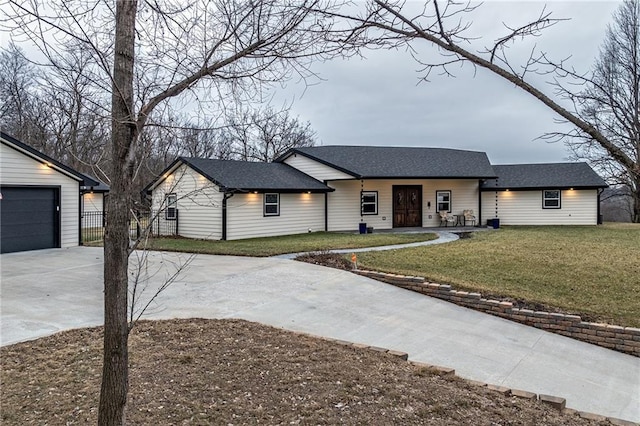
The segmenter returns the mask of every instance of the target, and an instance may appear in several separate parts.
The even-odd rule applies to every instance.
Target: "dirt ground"
[[[127,414],[128,424],[140,425],[199,424],[233,425],[256,424],[360,424],[447,425],[573,425],[596,424],[571,414],[562,414],[539,402],[502,395],[452,376],[443,376],[432,370],[417,367],[388,354],[348,346],[240,320],[212,320],[190,319],[139,323],[130,336],[130,388]],[[63,332],[49,337],[1,348],[1,424],[6,425],[66,425],[96,423],[101,369],[101,327]]]

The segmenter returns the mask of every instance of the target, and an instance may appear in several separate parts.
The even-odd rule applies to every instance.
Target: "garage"
[[[53,187],[13,187],[1,186],[0,191],[2,197],[0,201],[0,253],[8,253],[21,251],[60,247],[59,188]]]
[[[1,131],[0,134],[0,253],[7,253],[52,248],[66,248],[80,245],[80,202],[81,188],[96,187],[99,183],[28,145]]]

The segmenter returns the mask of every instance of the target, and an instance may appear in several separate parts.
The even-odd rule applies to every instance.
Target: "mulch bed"
[[[189,319],[138,323],[130,337],[130,388],[126,422],[133,425],[196,424],[236,425],[253,424],[382,424],[435,425],[572,425],[597,424],[570,414],[564,415],[538,402],[503,395],[471,384],[459,378],[440,375],[429,369],[419,368],[388,354],[345,346],[337,343],[240,320],[215,320]],[[101,351],[102,328],[92,328],[62,332],[49,337],[0,348],[2,362],[1,381],[2,425],[66,425],[96,423],[102,358]]]

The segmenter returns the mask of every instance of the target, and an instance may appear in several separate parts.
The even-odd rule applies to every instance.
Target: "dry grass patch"
[[[129,401],[127,415],[129,424],[328,424],[503,425],[573,425],[596,424],[574,416],[563,415],[540,403],[501,395],[472,385],[460,379],[438,375],[427,369],[419,369],[390,355],[367,350],[361,350],[240,320],[195,320],[140,322],[131,336],[131,365]],[[1,348],[2,364],[2,425],[31,425],[96,424],[101,362],[101,328],[94,328],[64,332],[42,339]]]

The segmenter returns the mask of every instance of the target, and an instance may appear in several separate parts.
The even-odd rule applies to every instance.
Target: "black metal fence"
[[[178,235],[179,213],[178,209],[173,209],[171,218],[164,211],[158,212],[137,212],[140,217],[139,222],[144,225],[142,228],[137,230],[137,237],[141,236],[140,232],[144,232],[144,230],[148,228],[151,236],[155,237],[164,236],[171,236]]]
[[[175,208],[175,214],[169,218],[162,212],[158,213],[150,211],[136,211],[130,221],[129,233],[131,238],[136,239],[142,237],[147,231],[151,237],[178,235],[178,225],[179,219],[178,210]],[[93,243],[101,243],[104,237],[104,227],[106,224],[106,214],[102,211],[95,211],[91,212],[83,212],[81,221],[82,225],[82,244]]]
[[[105,219],[105,212],[101,211],[92,211],[90,212],[83,212],[81,221],[82,243],[98,242],[103,240]]]

